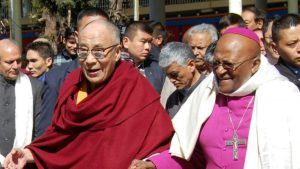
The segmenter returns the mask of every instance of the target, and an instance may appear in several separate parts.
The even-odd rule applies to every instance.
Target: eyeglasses
[[[252,59],[256,58],[256,56],[245,60],[241,62],[235,63],[223,63],[219,61],[213,61],[212,66],[214,70],[218,69],[219,66],[222,66],[222,68],[228,71],[234,72],[232,71],[234,71],[243,64],[247,62],[248,61],[252,60]]]
[[[77,53],[79,59],[84,60],[87,58],[91,51],[91,54],[97,59],[103,59],[111,52],[113,48],[113,47],[115,47],[119,44],[115,44],[115,45],[110,46],[106,48],[95,48],[91,50],[86,49],[82,48],[80,48],[80,47],[76,49]],[[109,50],[106,54],[105,51],[110,48],[112,48],[111,50]]]

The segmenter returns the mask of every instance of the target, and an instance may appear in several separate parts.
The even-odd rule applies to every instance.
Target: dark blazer
[[[60,89],[64,81],[69,74],[71,72],[75,69],[79,67],[78,59],[76,59],[70,62],[66,63],[65,63],[52,69],[48,72],[46,74],[43,90],[42,99],[42,105],[39,123],[37,125],[38,129],[37,134],[38,137],[43,134],[46,129],[51,123],[52,118],[54,109],[59,92]]]
[[[287,67],[286,63],[281,59],[279,59],[277,64],[275,66],[280,73],[284,76],[288,78],[289,80],[290,81],[295,84],[298,88],[300,91],[300,82],[298,77],[293,73],[291,69]]]
[[[164,72],[160,66],[159,66],[157,61],[153,60],[149,57],[149,58],[145,60],[142,66],[144,67],[145,71],[146,78],[148,79],[148,80],[152,85],[158,93],[158,94],[162,94],[161,93],[165,79],[166,76]]]
[[[161,94],[166,75],[165,74],[161,67],[160,67],[158,63],[159,61],[160,48],[152,44],[151,50],[149,56],[144,62],[142,66],[144,67],[146,77],[148,80],[159,94]]]
[[[33,98],[33,113],[34,117],[33,122],[34,123],[33,126],[33,140],[38,137],[37,132],[38,134],[38,126],[40,119],[41,111],[42,99],[42,95],[43,83],[39,80],[35,78],[29,77],[32,86]]]

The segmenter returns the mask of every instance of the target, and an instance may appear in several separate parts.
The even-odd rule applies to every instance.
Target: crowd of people
[[[67,28],[62,41],[62,48],[56,55],[48,39],[38,38],[26,47],[24,56],[16,42],[10,39],[0,39],[0,126],[0,156],[1,168],[14,169],[28,168],[51,169],[65,168],[116,169],[214,169],[220,168],[233,169],[300,169],[300,110],[298,106],[300,82],[300,15],[288,14],[267,19],[265,11],[252,7],[243,9],[242,15],[230,13],[221,18],[218,25],[204,23],[190,27],[182,36],[182,42],[168,42],[166,30],[162,23],[134,21],[127,26],[123,34],[115,24],[109,21],[109,16],[99,8],[85,8],[78,14],[76,28]],[[21,57],[27,58],[24,66]]]

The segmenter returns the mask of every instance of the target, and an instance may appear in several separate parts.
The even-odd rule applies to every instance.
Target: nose
[[[26,67],[27,72],[28,71],[32,69],[32,67],[31,63],[28,63]]]
[[[150,50],[151,48],[151,42],[146,42],[144,46],[146,50]]]
[[[15,61],[14,61],[12,65],[12,68],[15,69],[19,69],[19,68],[21,64],[21,62]]]
[[[217,74],[224,74],[226,71],[226,69],[224,69],[222,64],[220,62],[218,65],[214,66],[214,72]]]
[[[300,42],[298,40],[297,45],[297,53],[300,53]]]
[[[175,84],[176,80],[173,78],[169,77],[170,82],[173,84]]]
[[[87,64],[93,64],[98,61],[97,60],[94,56],[93,56],[91,52],[89,52],[87,57],[84,62]]]

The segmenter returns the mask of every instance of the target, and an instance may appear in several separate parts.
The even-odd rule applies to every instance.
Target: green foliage
[[[67,10],[70,9],[75,15],[82,9],[88,7],[93,7],[97,6],[98,2],[98,0],[32,0],[31,3],[32,3],[32,7],[36,13],[37,14],[41,15],[44,12],[49,12],[53,14],[56,14],[60,16],[66,16],[67,14]]]

